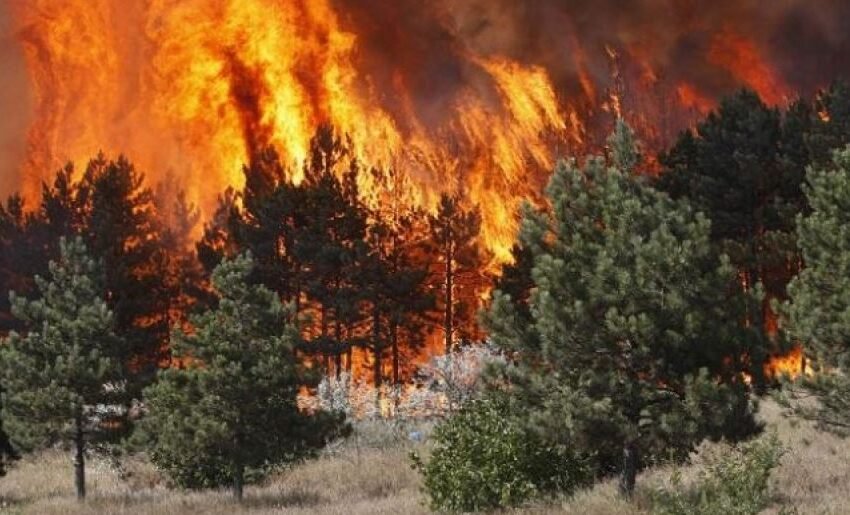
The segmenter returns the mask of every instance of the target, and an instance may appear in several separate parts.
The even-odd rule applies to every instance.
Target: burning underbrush
[[[372,383],[354,378],[347,372],[342,372],[338,375],[324,377],[315,392],[303,391],[299,396],[299,406],[306,411],[326,410],[343,412],[351,420],[365,420],[378,418],[407,420],[440,418],[445,417],[475,395],[481,388],[482,374],[489,364],[504,362],[504,357],[488,345],[467,345],[450,354],[435,356],[418,367],[413,382],[397,386],[389,385],[376,386]]]

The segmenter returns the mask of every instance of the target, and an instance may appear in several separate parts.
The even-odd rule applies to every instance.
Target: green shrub
[[[414,466],[424,474],[424,488],[433,510],[465,511],[479,511],[498,507],[515,506],[540,495],[570,492],[580,485],[587,484],[592,478],[590,461],[565,448],[547,444],[538,436],[524,427],[522,419],[510,410],[506,401],[493,399],[471,401],[457,413],[437,426],[432,437],[434,447],[430,459],[425,463],[417,456],[413,454]]]
[[[167,475],[170,485],[187,489],[212,489],[232,485],[234,480],[231,467],[225,458],[218,456],[213,452],[202,453],[195,449],[188,449],[182,453],[162,452],[154,449],[149,452],[149,457],[156,467]],[[246,484],[255,483],[267,476],[272,467],[271,466],[264,468],[246,468],[244,480]]]
[[[683,486],[680,472],[675,471],[672,479],[673,489],[660,489],[651,493],[653,513],[665,515],[755,515],[764,510],[771,502],[769,483],[771,472],[778,466],[784,450],[775,434],[733,447],[729,453],[709,456],[705,467],[694,484],[687,487]]]

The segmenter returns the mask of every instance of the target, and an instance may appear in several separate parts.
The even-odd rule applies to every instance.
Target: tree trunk
[[[380,340],[380,315],[378,310],[376,307],[373,312],[373,344],[374,366],[374,385],[376,389],[380,389],[382,382],[382,364],[383,346]]]
[[[628,499],[632,497],[635,486],[638,463],[638,456],[637,447],[634,443],[630,442],[624,445],[623,450],[623,462],[619,482],[619,491],[621,496]]]
[[[445,322],[444,322],[446,354],[449,354],[452,350],[454,328],[453,311],[453,283],[454,277],[453,262],[453,253],[451,249],[451,243],[449,243],[445,255],[446,290],[445,301]]]
[[[400,361],[398,339],[398,330],[396,322],[392,322],[391,329],[392,360],[393,385],[398,387],[400,380],[399,369],[400,365]]]
[[[380,332],[381,328],[380,323],[380,312],[377,306],[373,306],[373,329],[373,341],[372,345],[373,353],[373,376],[375,392],[375,407],[378,414],[382,416],[381,409],[381,403],[382,393],[381,389],[383,376],[382,369],[382,360],[384,348],[381,341]]]
[[[244,472],[244,467],[241,462],[238,462],[235,467],[234,476],[233,492],[235,500],[240,503],[242,502],[243,498]]]
[[[81,412],[77,414],[75,422],[75,455],[74,459],[75,479],[76,495],[78,500],[82,501],[86,497],[85,474],[85,443],[83,427],[83,417]]]
[[[337,309],[334,312],[335,319],[334,326],[334,335],[336,378],[340,379],[343,368],[342,361],[343,350],[342,348],[341,323],[339,319],[339,314]]]

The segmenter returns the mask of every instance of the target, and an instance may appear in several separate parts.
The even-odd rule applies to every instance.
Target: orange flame
[[[298,182],[311,137],[319,124],[328,123],[351,137],[357,158],[363,163],[403,171],[412,185],[409,203],[432,208],[440,192],[460,192],[483,209],[483,241],[498,262],[507,261],[517,226],[516,209],[521,201],[539,192],[557,154],[596,152],[615,117],[627,117],[653,149],[661,148],[681,129],[713,106],[712,98],[728,91],[735,82],[756,89],[770,104],[784,101],[792,91],[771,65],[764,49],[736,28],[701,27],[709,37],[708,49],[689,56],[724,76],[715,81],[687,80],[676,70],[675,47],[649,31],[617,30],[605,42],[589,37],[578,6],[549,5],[541,13],[556,13],[560,31],[557,59],[543,51],[529,56],[525,44],[506,44],[526,31],[481,29],[472,11],[501,20],[502,10],[440,1],[421,8],[449,42],[442,51],[452,63],[449,70],[427,65],[432,33],[408,36],[391,22],[405,8],[381,3],[392,15],[379,27],[364,27],[381,8],[372,6],[361,19],[334,0],[29,0],[9,2],[8,9],[27,64],[33,107],[21,187],[29,199],[38,197],[41,181],[69,160],[80,162],[102,150],[110,154],[124,153],[155,181],[168,174],[181,177],[190,197],[208,211],[218,194],[228,186],[242,187],[241,165],[259,148],[275,146]],[[379,65],[371,62],[376,31],[385,32]],[[361,188],[368,199],[380,198],[366,173]],[[413,50],[391,48],[395,42],[414,45]],[[674,30],[695,30],[686,19]]]
[[[733,75],[742,83],[756,91],[768,104],[777,105],[787,101],[790,96],[791,90],[775,72],[764,58],[760,50],[754,42],[731,30],[726,30],[716,35],[708,52],[708,60],[715,65],[725,69]]]
[[[775,356],[768,361],[765,365],[765,374],[769,377],[777,377],[786,376],[795,379],[803,375],[808,376],[812,376],[814,371],[810,363],[807,362],[802,347],[796,346],[788,353],[784,355]]]
[[[483,209],[483,238],[498,260],[507,261],[516,226],[515,211],[519,202],[533,191],[527,177],[530,168],[548,168],[554,163],[546,138],[567,130],[549,75],[543,68],[527,65],[496,55],[480,55],[463,48],[469,77],[450,99],[451,114],[427,121],[414,109],[402,76],[393,78],[397,91],[376,91],[375,83],[358,68],[358,37],[345,26],[329,0],[155,0],[130,5],[120,0],[36,0],[14,4],[13,13],[19,29],[34,92],[36,116],[29,133],[30,154],[24,187],[29,197],[37,196],[41,180],[67,160],[83,161],[100,150],[125,153],[156,179],[172,167],[182,177],[194,200],[207,207],[225,187],[242,185],[240,166],[256,149],[273,144],[290,165],[304,160],[312,134],[320,123],[329,123],[352,138],[358,159],[372,165],[406,170],[416,186],[411,202],[431,206],[441,191],[460,189]],[[135,36],[124,30],[129,20],[145,29]],[[401,108],[387,108],[386,96],[395,96]],[[294,181],[300,180],[300,166],[292,166]],[[374,188],[363,173],[364,191]]]
[[[693,85],[684,82],[679,84],[676,90],[680,102],[685,108],[694,110],[703,115],[708,113],[714,106],[714,102],[709,98],[698,91]]]

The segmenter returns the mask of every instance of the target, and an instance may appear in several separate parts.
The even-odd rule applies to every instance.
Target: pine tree
[[[607,142],[610,155],[610,159],[613,166],[626,173],[630,173],[635,172],[637,167],[640,162],[642,157],[640,153],[639,146],[635,133],[623,118],[618,118],[615,125],[615,129],[609,137]]]
[[[685,198],[711,219],[712,241],[720,251],[727,254],[738,271],[740,287],[747,293],[763,287],[767,293],[764,303],[744,315],[744,323],[762,328],[764,338],[773,336],[775,316],[770,309],[771,299],[785,299],[785,287],[798,268],[799,259],[794,236],[794,216],[806,207],[801,188],[803,171],[810,154],[804,142],[810,125],[809,110],[799,103],[783,117],[779,110],[765,105],[754,92],[743,91],[721,101],[720,107],[698,124],[695,131],[686,131],[669,153],[659,159],[667,169],[655,185],[675,198]]]
[[[16,445],[26,450],[46,447],[56,442],[71,443],[74,448],[75,483],[78,498],[85,498],[85,457],[87,449],[92,443],[109,434],[110,420],[117,413],[112,407],[113,392],[120,390],[120,362],[118,358],[121,343],[114,330],[115,320],[104,299],[100,264],[91,259],[82,240],[61,240],[61,260],[50,263],[50,278],[36,278],[40,299],[32,301],[11,294],[14,314],[26,324],[28,333],[13,332],[0,347],[0,371],[4,388],[6,427]]]
[[[188,199],[184,190],[183,191],[172,177],[159,184],[155,192],[157,230],[159,245],[153,257],[153,265],[157,271],[160,285],[160,295],[155,296],[156,304],[155,308],[161,325],[167,329],[186,324],[189,313],[198,305],[208,300],[209,295],[205,289],[206,279],[203,267],[194,249],[193,234],[200,220],[200,211]],[[162,336],[163,340],[169,339],[167,334]]]
[[[352,142],[338,134],[329,126],[320,126],[311,141],[310,153],[303,169],[304,181],[301,188],[303,201],[301,212],[302,222],[297,228],[293,250],[300,263],[304,264],[298,279],[308,297],[318,307],[319,336],[314,343],[326,356],[335,358],[334,369],[338,375],[343,367],[342,357],[347,354],[350,369],[353,344],[352,327],[364,318],[360,296],[356,286],[358,276],[368,253],[365,242],[367,218],[367,212],[360,198],[358,187],[359,164],[352,154]]]
[[[735,96],[723,100],[719,108],[698,125],[696,132],[687,131],[669,153],[660,160],[669,169],[659,180],[659,187],[676,198],[683,196],[712,220],[712,237],[719,242],[742,273],[745,284],[751,287],[765,277],[764,254],[770,251],[765,244],[769,232],[793,230],[793,216],[784,216],[783,204],[796,199],[786,199],[781,195],[789,180],[781,163],[782,120],[779,112],[766,106],[755,93],[743,91]]]
[[[300,412],[295,401],[298,391],[308,376],[296,359],[294,351],[299,335],[291,312],[283,306],[273,291],[249,282],[254,261],[247,255],[222,261],[213,273],[212,284],[219,298],[217,307],[191,318],[193,330],[189,335],[177,330],[173,341],[175,357],[182,367],[160,371],[159,381],[145,390],[147,414],[140,424],[141,437],[149,442],[151,459],[182,485],[193,487],[232,485],[235,498],[241,501],[244,482],[261,478],[269,468],[289,461],[299,454],[321,446],[341,428],[339,417],[327,414],[310,415]]]
[[[465,304],[461,302],[456,293],[457,286],[467,286],[467,291],[472,290],[471,284],[463,284],[461,279],[480,270],[481,259],[476,242],[481,226],[481,217],[477,208],[468,209],[463,207],[461,197],[443,194],[440,199],[436,214],[429,216],[429,225],[437,259],[441,262],[442,270],[437,275],[440,285],[439,307],[443,314],[443,325],[446,353],[451,353],[459,337],[469,336],[458,330],[461,321],[471,323],[470,313],[464,313]]]
[[[144,185],[144,176],[123,155],[114,161],[101,155],[89,162],[78,188],[77,197],[84,213],[79,229],[91,254],[102,260],[107,301],[115,315],[116,330],[126,342],[122,357],[123,370],[128,383],[128,396],[138,397],[142,389],[154,376],[157,366],[168,359],[167,345],[168,325],[157,306],[167,294],[155,265],[156,255],[160,246],[153,192]]]
[[[835,153],[831,168],[811,169],[807,177],[806,195],[812,211],[798,218],[797,236],[806,266],[789,286],[790,302],[784,306],[788,321],[787,329],[794,339],[804,344],[806,352],[818,370],[818,374],[810,378],[802,378],[803,386],[817,395],[820,401],[819,406],[802,404],[794,406],[796,412],[816,421],[823,428],[846,436],[850,434],[850,379],[847,374],[850,366],[850,146]]]
[[[0,204],[0,291],[6,292],[14,290],[28,294],[33,289],[32,279],[39,268],[33,254],[36,248],[32,246],[32,233],[33,217],[26,214],[22,197],[16,195],[8,198],[5,205]],[[19,328],[19,323],[12,315],[8,298],[0,298],[0,337],[12,329]]]
[[[368,252],[365,244],[367,212],[360,198],[357,186],[359,167],[351,152],[351,141],[337,134],[331,126],[320,126],[311,141],[309,154],[301,172],[303,179],[298,185],[292,182],[292,173],[283,167],[277,153],[272,149],[259,152],[244,169],[247,184],[241,193],[243,209],[223,204],[219,213],[226,222],[208,226],[199,252],[207,263],[215,263],[221,255],[238,249],[251,250],[257,264],[255,273],[258,280],[294,305],[297,313],[309,315],[316,325],[306,329],[311,338],[303,350],[325,356],[327,368],[341,372],[346,354],[350,366],[354,327],[364,318],[360,296],[355,287],[360,268]]]
[[[394,170],[385,171],[373,170],[371,174],[386,196],[381,206],[370,211],[366,240],[368,255],[362,262],[358,276],[357,287],[366,306],[369,330],[361,346],[371,351],[374,385],[379,388],[384,380],[383,365],[388,356],[391,360],[392,379],[394,386],[400,383],[403,337],[408,351],[415,350],[423,344],[429,315],[434,308],[435,298],[428,290],[428,267],[424,260],[426,253],[424,237],[427,233],[427,218],[423,211],[408,206],[402,197],[404,190],[403,178]]]
[[[505,369],[511,390],[534,413],[529,422],[555,440],[577,444],[598,454],[603,467],[614,466],[619,470],[621,492],[630,496],[638,468],[652,460],[685,456],[702,437],[736,436],[753,430],[752,413],[744,377],[748,359],[758,361],[760,341],[737,323],[743,298],[729,298],[736,271],[716,255],[710,243],[710,223],[684,203],[676,201],[594,158],[581,170],[573,163],[560,163],[547,189],[550,209],[538,210],[528,207],[522,225],[522,245],[533,255],[533,283],[528,321],[521,316],[509,295],[496,291],[491,309],[483,318],[493,341],[516,359],[516,366]]]

